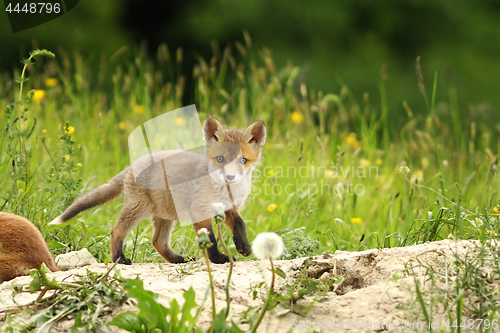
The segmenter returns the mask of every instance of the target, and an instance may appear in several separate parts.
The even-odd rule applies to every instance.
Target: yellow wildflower
[[[126,124],[124,122],[120,122],[118,125],[119,129],[121,130],[125,130],[126,128]]]
[[[64,157],[65,161],[68,162],[71,160],[71,156],[68,154],[67,153]]]
[[[277,209],[277,205],[275,204],[270,204],[267,208],[268,212],[272,212],[276,210]]]
[[[496,205],[493,209],[494,212],[497,213],[498,213],[499,210],[497,206]]]
[[[143,115],[145,112],[145,107],[141,105],[138,105],[134,106],[134,112],[138,115]]]
[[[161,149],[161,142],[159,138],[156,138],[153,143],[153,147],[157,149]]]
[[[361,143],[357,138],[357,137],[356,133],[353,132],[352,131],[346,139],[346,142],[350,145],[355,149],[357,149],[361,147]]]
[[[333,170],[327,169],[325,172],[325,176],[328,178],[334,178],[335,176],[335,172]]]
[[[184,118],[178,117],[175,119],[175,123],[177,126],[181,126],[185,125],[186,122]]]
[[[416,184],[424,182],[423,181],[424,174],[422,170],[418,170],[414,172],[411,178],[411,181]]]
[[[351,221],[352,223],[357,225],[358,224],[362,223],[364,221],[361,218],[357,217],[353,218],[351,218]]]
[[[350,144],[354,143],[357,139],[357,137],[356,133],[351,132],[347,138],[346,137],[346,141],[349,145]]]
[[[55,87],[58,83],[58,79],[54,78],[47,78],[45,81],[45,85],[50,88]]]
[[[44,98],[45,94],[45,91],[43,90],[35,90],[33,97],[34,102],[35,101],[39,101]]]
[[[44,129],[42,131],[43,134],[47,133],[47,131],[48,130]]]
[[[375,165],[380,165],[378,166],[382,165],[383,162],[382,159],[378,158],[380,159],[377,159],[375,163],[377,164]]]
[[[68,128],[64,128],[64,132],[68,134],[72,134],[75,130],[75,127],[71,126],[68,126]]]
[[[303,114],[297,111],[295,111],[291,113],[291,119],[293,123],[299,124],[303,122],[304,121],[304,117]]]
[[[423,169],[427,169],[429,167],[430,163],[428,158],[427,157],[423,157],[421,163],[422,163],[422,167]]]
[[[368,167],[372,164],[371,163],[368,159],[362,159],[364,158],[360,159],[360,165],[364,167]]]
[[[272,169],[270,169],[267,173],[268,176],[273,177],[275,174],[274,170]]]
[[[77,167],[82,167],[82,163],[77,163]]]
[[[418,170],[413,173],[413,177],[423,178],[424,174],[422,170]]]

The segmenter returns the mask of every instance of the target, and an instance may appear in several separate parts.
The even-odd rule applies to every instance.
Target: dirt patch
[[[401,331],[395,328],[400,322],[404,324],[415,321],[414,315],[403,309],[415,298],[410,291],[414,289],[413,278],[405,277],[404,273],[409,262],[419,259],[427,262],[453,256],[453,253],[465,253],[477,243],[468,241],[456,242],[446,240],[409,247],[351,252],[337,251],[334,255],[326,253],[311,258],[307,270],[308,276],[317,279],[332,279],[343,275],[344,281],[337,290],[338,296],[324,303],[318,301],[305,317],[290,313],[280,317],[272,312],[268,313],[258,332],[288,332],[292,327],[300,331],[312,331],[300,328],[307,327],[325,331],[369,331],[374,330]],[[168,264],[134,264],[130,266],[120,265],[116,267],[125,278],[134,278],[138,275],[143,281],[146,288],[160,295],[159,301],[167,307],[174,297],[179,303],[183,302],[182,294],[191,286],[195,289],[197,305],[201,303],[209,282],[204,261],[180,265]],[[238,323],[241,313],[251,306],[256,307],[263,303],[259,297],[255,301],[252,296],[253,287],[263,281],[269,281],[270,275],[268,262],[248,261],[236,261],[230,285],[231,300],[231,318]],[[11,297],[13,283],[28,283],[32,280],[28,277],[20,277],[0,285],[0,309],[18,304],[26,304],[34,300],[38,295],[25,294],[18,295],[14,301]],[[223,265],[212,265],[217,309],[225,308],[225,292],[228,264]],[[291,284],[302,269],[307,259],[302,259],[276,261],[276,266],[282,269],[287,275],[287,279],[277,278],[276,288],[280,289],[286,284]],[[106,267],[103,263],[51,274],[58,280],[72,281],[78,275],[85,275],[87,270],[98,272],[106,272]],[[198,323],[205,329],[209,327],[211,318],[211,304],[207,301]],[[63,331],[64,323],[58,328]],[[417,271],[417,275],[425,273]]]

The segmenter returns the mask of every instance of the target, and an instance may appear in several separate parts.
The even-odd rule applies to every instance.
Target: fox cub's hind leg
[[[194,227],[197,233],[199,229],[205,228],[209,231],[209,236],[212,246],[207,250],[209,259],[214,263],[219,264],[223,264],[229,262],[228,256],[222,253],[218,250],[217,241],[213,232],[211,218],[194,224]],[[233,255],[233,260],[236,260]]]
[[[129,205],[124,202],[124,207],[120,213],[120,216],[111,233],[111,254],[113,262],[117,262],[123,264],[131,265],[131,260],[125,257],[123,250],[123,244],[124,240],[131,230],[147,216],[148,212],[145,206],[140,203],[133,205]]]
[[[160,255],[170,263],[184,263],[188,261],[192,261],[197,260],[193,257],[188,257],[186,258],[174,251],[170,245],[170,240],[175,221],[163,219],[156,216],[153,218],[153,222],[154,232],[152,242],[154,246]]]

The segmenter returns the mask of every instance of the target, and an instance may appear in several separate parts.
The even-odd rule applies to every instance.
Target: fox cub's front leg
[[[194,224],[195,229],[197,233],[199,229],[206,228],[209,233],[209,237],[212,244],[207,250],[210,261],[217,264],[223,264],[229,262],[228,256],[222,253],[218,250],[217,241],[212,228],[212,220],[208,219]],[[232,260],[235,260],[234,256]]]
[[[239,214],[235,208],[226,212],[226,216],[225,223],[229,228],[233,236],[233,241],[238,252],[239,253],[246,257],[251,255],[252,251],[251,246],[247,238],[246,225],[240,214]]]
[[[225,212],[226,216],[225,223],[229,228],[233,236],[234,243],[238,252],[244,256],[249,256],[252,252],[251,247],[247,238],[246,226],[240,214],[234,209],[231,209]],[[210,260],[215,263],[225,263],[229,261],[228,256],[220,252],[218,249],[216,238],[212,229],[212,224],[210,219],[194,224],[196,232],[197,231],[202,228],[206,228],[209,232],[209,237],[213,245],[208,250],[208,255]]]

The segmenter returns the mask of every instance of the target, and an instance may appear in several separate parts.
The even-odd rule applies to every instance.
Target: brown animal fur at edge
[[[20,216],[8,213],[0,212],[0,283],[13,279],[19,276],[29,275],[30,269],[40,269],[42,262],[53,272],[58,270],[43,238],[39,230],[28,220]]]

